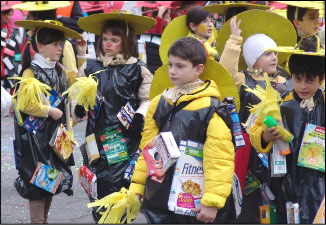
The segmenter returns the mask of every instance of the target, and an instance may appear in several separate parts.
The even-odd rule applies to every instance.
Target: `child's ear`
[[[298,19],[294,19],[293,22],[294,25],[296,29],[300,29],[301,25],[301,23]]]
[[[195,32],[197,27],[194,23],[190,22],[189,25],[189,26],[193,33],[194,32]]]
[[[200,64],[196,66],[196,73],[198,76],[202,74],[204,70],[205,67],[204,64]]]

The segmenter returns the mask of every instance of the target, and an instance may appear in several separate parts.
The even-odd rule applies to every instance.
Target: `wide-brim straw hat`
[[[53,20],[38,21],[30,20],[16,20],[14,24],[21,27],[35,31],[36,29],[41,28],[48,28],[58,30],[64,33],[64,34],[66,38],[77,39],[83,39],[82,35],[77,32],[73,30],[63,26],[61,22]]]
[[[206,6],[203,7],[203,9],[211,13],[224,14],[228,9],[238,7],[243,7],[247,8],[247,10],[257,9],[262,10],[266,10],[270,9],[270,6],[257,4],[243,3],[222,3],[220,4],[214,4]]]
[[[240,30],[242,30],[241,35],[243,39],[242,44],[246,41],[247,38],[255,34],[262,33],[268,36],[273,39],[278,46],[295,46],[297,40],[297,36],[296,31],[293,25],[290,21],[283,17],[275,13],[261,10],[249,10],[244,12],[237,14],[237,21],[241,19]],[[221,57],[226,42],[229,38],[231,33],[230,26],[230,19],[222,26],[216,39],[216,49]],[[238,67],[239,70],[246,70],[247,66],[243,56],[243,50],[241,47],[241,50]],[[280,65],[287,61],[289,55],[280,53],[278,56],[278,64]]]
[[[183,37],[187,36],[190,31],[186,24],[186,15],[182,15],[173,19],[166,27],[163,32],[161,38],[161,42],[159,50],[159,54],[162,62],[163,64],[167,62],[168,60],[168,51],[169,47],[173,44],[174,41]],[[214,26],[213,29],[213,34],[215,38],[217,36],[217,32]]]
[[[213,80],[216,84],[218,88],[219,92],[221,96],[221,102],[226,97],[230,97],[230,96],[234,97],[235,102],[238,110],[240,109],[240,100],[237,88],[231,75],[227,69],[219,63],[217,61],[207,58],[204,71],[199,78],[204,81],[207,80]],[[151,100],[156,96],[162,93],[166,88],[170,88],[174,86],[169,77],[169,70],[168,72],[169,67],[168,63],[166,63],[157,69],[154,75],[151,86],[150,91],[150,98]]]
[[[83,17],[78,20],[78,26],[82,29],[88,32],[93,33],[97,35],[101,35],[102,29],[105,23],[110,20],[117,20],[124,21],[131,25],[135,31],[136,34],[140,34],[150,29],[155,25],[156,21],[154,18],[132,14],[124,13],[120,11],[117,12],[103,13],[94,14],[87,17]]]
[[[323,9],[325,8],[325,4],[324,1],[277,1],[277,2],[285,4],[292,6],[304,8],[311,9]]]
[[[31,2],[27,2],[19,4],[17,4],[12,7],[13,9],[17,9],[25,11],[42,11],[51,10],[63,7],[69,6],[72,3],[68,1],[48,1],[48,3],[44,4],[43,5],[43,1],[33,1]]]

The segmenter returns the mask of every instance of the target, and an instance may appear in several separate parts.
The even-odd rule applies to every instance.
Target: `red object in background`
[[[13,5],[22,3],[22,1],[1,1],[1,11],[5,11],[11,9],[11,8]]]
[[[83,1],[79,1],[80,3],[81,9],[82,7],[83,12],[87,12],[98,11],[102,10],[104,13],[111,12],[114,10],[119,10],[123,7],[124,3],[124,1],[93,1],[87,2]]]

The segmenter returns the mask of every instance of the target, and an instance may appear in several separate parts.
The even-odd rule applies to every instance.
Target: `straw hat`
[[[164,30],[161,37],[161,44],[159,50],[160,57],[163,64],[167,62],[168,60],[168,50],[172,43],[178,39],[179,39],[188,35],[189,31],[190,31],[186,24],[186,15],[182,15],[173,19],[167,26]],[[215,38],[217,36],[217,32],[214,26],[213,29],[213,34]]]
[[[325,57],[325,49],[321,48],[320,47],[320,41],[318,36],[316,35],[311,35],[301,39],[296,46],[280,46],[266,50],[266,51],[270,51],[277,52],[288,55],[289,56],[293,54],[302,55],[316,56],[320,56]],[[316,51],[309,51],[305,50],[304,43],[309,39],[313,39],[314,37]]]
[[[325,7],[324,2],[322,1],[277,1],[277,2],[285,4],[292,6],[304,8],[313,9],[324,9]]]
[[[273,39],[278,46],[295,46],[297,40],[297,36],[296,31],[293,25],[290,21],[283,17],[275,13],[261,10],[248,10],[237,15],[237,20],[241,19],[240,29],[242,30],[241,35],[243,38],[243,44],[247,38],[255,34],[262,33]],[[222,26],[216,39],[216,48],[220,56],[224,49],[226,42],[229,38],[231,33],[230,28],[230,19]],[[243,54],[243,50],[241,48],[241,52],[238,66],[239,70],[246,70],[247,66],[244,60]],[[278,59],[278,64],[281,65],[288,59],[288,55],[284,54],[279,54]]]
[[[32,30],[36,30],[38,28],[48,28],[58,30],[64,33],[64,34],[66,38],[79,39],[83,39],[82,35],[77,32],[73,30],[63,26],[61,22],[53,20],[38,21],[30,20],[17,20],[16,22],[15,20],[15,25],[28,29]]]
[[[155,25],[156,21],[154,18],[132,14],[128,14],[124,13],[121,11],[116,11],[118,12],[104,13],[100,13],[91,15],[87,17],[83,17],[78,20],[78,26],[82,28],[84,30],[95,34],[100,35],[102,31],[102,29],[105,23],[110,20],[119,20],[124,21],[130,24],[134,29],[136,34],[140,34],[150,29]]]
[[[240,100],[237,88],[235,84],[231,75],[226,68],[225,68],[219,63],[214,60],[207,58],[204,71],[199,78],[204,81],[207,80],[213,80],[216,84],[221,95],[221,100],[229,96],[233,96],[235,100],[236,106],[239,111],[240,107]],[[150,99],[152,99],[156,96],[162,93],[165,89],[170,87],[174,87],[174,86],[169,77],[168,68],[168,63],[166,63],[156,70],[151,86],[150,91]]]
[[[257,4],[243,3],[223,3],[219,4],[214,4],[206,6],[203,7],[203,9],[211,13],[213,13],[224,14],[228,9],[238,7],[244,7],[248,9],[246,10],[257,9],[262,10],[266,10],[270,9],[270,6]]]
[[[32,2],[27,2],[19,4],[14,5],[12,8],[15,9],[19,9],[25,11],[40,11],[51,10],[63,7],[69,6],[71,3],[68,1],[48,1],[48,3],[44,4],[43,5],[43,1],[34,1]]]

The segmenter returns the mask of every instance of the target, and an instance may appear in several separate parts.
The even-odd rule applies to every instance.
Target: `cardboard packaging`
[[[313,224],[325,224],[325,194],[318,210],[313,222]]]
[[[276,224],[276,207],[273,205],[270,204],[268,205],[259,206],[260,210],[260,218],[261,224]]]
[[[279,147],[280,149],[280,143],[283,143],[288,144],[281,139],[279,138],[277,139],[275,139],[273,145],[273,151],[270,155],[271,165],[271,177],[280,177],[284,176],[287,172],[286,157],[285,155],[281,155],[280,152]]]
[[[88,196],[93,198],[97,198],[97,178],[95,174],[89,169],[84,165],[83,166],[79,168],[78,173],[79,182],[85,191]]]

